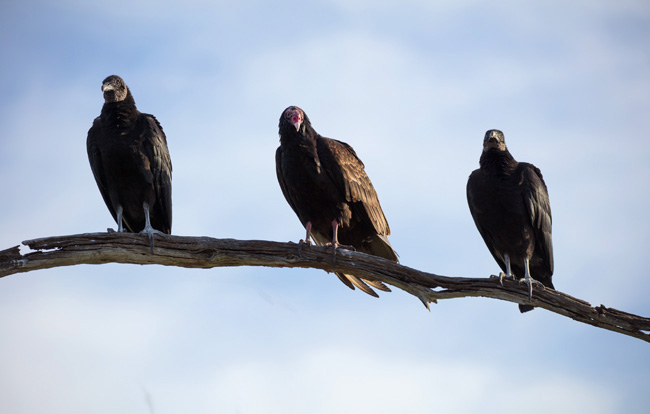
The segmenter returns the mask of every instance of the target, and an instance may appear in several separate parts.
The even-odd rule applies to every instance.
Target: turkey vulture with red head
[[[153,234],[159,232],[170,234],[172,221],[171,179],[172,167],[165,135],[160,124],[153,115],[142,113],[137,109],[132,94],[122,78],[113,75],[106,78],[102,84],[104,103],[100,116],[95,119],[87,137],[87,151],[92,171],[102,196],[110,212],[118,226],[118,231],[142,232],[148,234],[153,248]]]
[[[548,192],[540,170],[532,164],[516,161],[507,149],[503,133],[498,130],[488,130],[484,137],[482,154],[480,158],[480,168],[472,172],[467,183],[467,196],[469,208],[477,228],[491,253],[507,277],[518,277],[528,285],[530,301],[533,283],[538,282],[549,288],[554,288],[552,282],[553,269],[552,220]],[[529,305],[519,304],[521,313],[534,309]]]
[[[361,161],[351,146],[343,142],[321,136],[314,129],[304,111],[296,106],[291,106],[283,111],[279,121],[280,145],[276,152],[276,172],[283,194],[307,231],[305,242],[309,242],[310,235],[318,246],[331,244],[336,255],[336,248],[350,246],[358,251],[382,257],[397,262],[399,258],[386,238],[390,233],[389,226],[380,205],[377,195]],[[379,297],[369,285],[384,291],[391,291],[382,282],[363,280],[351,275],[335,272],[342,282],[352,289],[356,287],[373,296]]]

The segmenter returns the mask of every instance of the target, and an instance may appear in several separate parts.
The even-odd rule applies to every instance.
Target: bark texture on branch
[[[130,233],[93,233],[35,239],[22,242],[33,251],[22,254],[18,245],[0,252],[0,277],[41,269],[84,264],[124,263],[137,264],[154,264],[192,268],[204,268],[242,266],[294,267],[311,268],[333,271],[333,256],[331,248],[296,244],[253,240],[218,239],[207,237],[193,237],[166,235],[155,235],[154,255],[150,252],[148,236]],[[361,253],[339,249],[336,256],[336,270],[370,280],[378,280],[399,288],[417,297],[429,308],[429,303],[442,299],[479,296],[519,303],[528,303],[590,325],[624,334],[650,342],[650,319],[600,305],[593,307],[587,302],[555,290],[534,288],[532,302],[527,302],[528,292],[526,285],[510,280],[503,280],[503,287],[497,278],[467,278],[442,276],[420,271],[380,258]]]

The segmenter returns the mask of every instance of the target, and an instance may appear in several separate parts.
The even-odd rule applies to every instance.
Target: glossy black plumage
[[[106,78],[101,85],[105,101],[100,116],[95,119],[87,137],[87,151],[92,171],[103,198],[120,231],[140,232],[144,231],[150,234],[154,230],[170,234],[172,222],[171,179],[172,167],[165,135],[159,123],[153,115],[141,113],[136,107],[134,100],[129,89],[121,78],[113,75]],[[147,213],[150,220],[150,228],[146,229]]]
[[[290,106],[281,114],[279,125],[280,145],[276,152],[276,172],[283,194],[303,225],[317,244],[324,245],[332,241],[351,246],[358,251],[382,257],[397,262],[398,258],[387,239],[390,229],[373,186],[364,169],[364,165],[350,146],[343,142],[320,136],[313,128],[307,115],[298,107]],[[351,288],[358,287],[368,294],[378,296],[367,284],[382,290],[391,291],[379,282],[361,280],[353,276],[335,272],[342,282]],[[334,237],[334,227],[338,229],[338,241]]]
[[[552,220],[548,192],[540,170],[532,164],[516,161],[509,152],[502,132],[497,130],[488,130],[485,135],[482,154],[480,158],[480,168],[472,172],[467,183],[467,196],[469,208],[475,223],[488,248],[502,270],[507,274],[507,258],[509,258],[512,273],[519,278],[525,277],[525,261],[529,260],[529,273],[532,278],[540,282],[546,287],[553,288],[552,279],[553,269]],[[534,309],[529,305],[519,305],[522,312]]]

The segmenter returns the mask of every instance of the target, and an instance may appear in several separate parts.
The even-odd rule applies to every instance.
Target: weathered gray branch
[[[0,277],[34,270],[82,264],[124,263],[139,264],[154,264],[192,268],[204,268],[240,266],[299,267],[333,271],[333,257],[331,248],[256,240],[246,241],[205,237],[155,236],[155,252],[151,253],[147,236],[129,233],[95,233],[43,238],[22,242],[33,251],[22,254],[19,245],[0,252]],[[438,300],[471,296],[479,296],[527,304],[527,286],[514,281],[504,279],[502,287],[497,278],[465,278],[441,276],[416,270],[390,261],[361,253],[339,249],[336,258],[336,270],[355,275],[368,280],[378,280],[397,287],[419,298],[428,308],[430,303]],[[593,307],[587,302],[554,290],[535,288],[531,304],[597,327],[617,332],[650,342],[650,319],[603,306]]]

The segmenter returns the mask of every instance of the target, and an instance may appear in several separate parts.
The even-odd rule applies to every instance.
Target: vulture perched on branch
[[[552,221],[548,192],[540,170],[532,164],[516,161],[507,149],[503,133],[498,130],[490,130],[485,133],[482,154],[480,158],[480,168],[472,172],[467,183],[467,196],[469,208],[477,228],[491,253],[507,277],[512,278],[517,277],[529,287],[529,301],[532,297],[533,284],[537,283],[549,288],[554,288],[552,283],[553,267],[553,249],[551,233]],[[522,313],[533,309],[533,306],[520,304],[519,308]]]
[[[102,84],[104,103],[100,116],[95,119],[87,137],[87,151],[92,171],[102,196],[110,212],[118,226],[118,231],[142,232],[148,234],[153,252],[153,233],[171,233],[172,215],[171,180],[172,167],[165,135],[160,124],[153,115],[141,113],[136,107],[132,94],[122,78],[114,75],[106,78]]]
[[[397,262],[398,258],[387,238],[390,233],[389,226],[380,205],[378,197],[361,161],[351,146],[343,142],[321,136],[314,129],[304,111],[296,106],[291,106],[283,111],[279,121],[280,145],[276,152],[276,173],[282,192],[306,230],[306,244],[312,238],[317,245],[331,245],[336,257],[336,248],[343,247],[378,256]],[[340,280],[353,290],[355,286],[370,295],[379,297],[369,285],[379,290],[390,291],[382,282],[365,280],[335,271]]]

